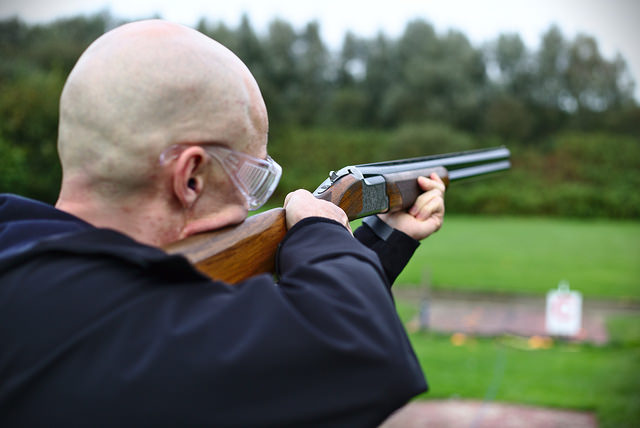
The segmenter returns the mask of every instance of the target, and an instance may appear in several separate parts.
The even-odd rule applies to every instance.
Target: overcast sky
[[[537,48],[542,33],[556,23],[565,35],[571,38],[580,32],[594,36],[598,41],[601,51],[609,60],[620,52],[626,60],[636,84],[636,98],[640,100],[640,0],[396,0],[392,1],[352,0],[152,0],[0,0],[0,18],[17,15],[30,22],[45,22],[55,18],[108,9],[117,17],[136,19],[158,14],[164,18],[187,25],[194,25],[201,16],[215,22],[220,20],[232,26],[236,25],[244,12],[248,15],[255,29],[261,33],[275,16],[282,18],[299,28],[315,18],[320,24],[323,38],[334,50],[339,47],[345,31],[350,30],[360,36],[369,37],[381,30],[390,36],[398,36],[410,19],[422,18],[432,23],[440,33],[451,28],[463,31],[476,46],[504,32],[518,32],[530,48]]]

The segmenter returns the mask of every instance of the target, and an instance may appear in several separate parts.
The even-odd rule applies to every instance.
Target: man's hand
[[[413,206],[406,212],[399,212],[387,214],[379,214],[379,217],[390,226],[403,232],[417,240],[422,240],[438,230],[442,225],[445,208],[444,207],[444,199],[445,185],[438,175],[434,173],[429,178],[423,177],[418,177],[418,183],[420,187],[424,192],[417,199]]]
[[[336,221],[342,224],[351,232],[349,221],[345,212],[339,207],[330,202],[315,198],[310,192],[300,189],[288,194],[285,199],[284,204],[287,228],[289,229],[302,219],[309,217],[325,217]]]

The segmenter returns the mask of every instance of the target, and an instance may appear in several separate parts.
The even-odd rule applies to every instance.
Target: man
[[[408,212],[382,216],[377,225],[360,227],[353,238],[344,211],[301,190],[289,194],[284,202],[288,231],[278,255],[279,282],[261,274],[233,287],[204,277],[179,256],[169,256],[157,247],[197,233],[241,222],[249,210],[265,202],[279,178],[279,167],[267,154],[267,113],[258,86],[244,64],[227,49],[194,30],[157,20],[128,24],[103,35],[84,52],[66,82],[61,98],[58,148],[63,169],[63,181],[56,208],[12,195],[2,195],[0,206],[0,426],[374,426],[416,394],[426,390],[424,379],[387,290],[421,240],[441,227],[444,185],[436,176],[418,180],[424,192]],[[265,177],[266,187],[254,184],[248,169]],[[376,229],[396,227],[388,238]]]

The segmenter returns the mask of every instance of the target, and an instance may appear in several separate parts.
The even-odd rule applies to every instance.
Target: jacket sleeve
[[[398,276],[407,264],[417,248],[421,243],[395,228],[386,239],[381,239],[368,225],[364,224],[354,231],[354,235],[360,242],[375,252],[378,256],[386,274],[389,284],[393,284]]]
[[[300,337],[306,342],[304,348],[309,357],[307,361],[293,362],[289,369],[299,372],[294,378],[305,379],[322,391],[322,398],[309,390],[308,399],[303,400],[330,417],[325,421],[330,426],[374,426],[416,394],[426,389],[423,375],[397,315],[388,290],[388,278],[376,253],[367,249],[342,226],[329,220],[314,218],[299,222],[288,234],[282,244],[278,257],[279,289],[290,310]]]

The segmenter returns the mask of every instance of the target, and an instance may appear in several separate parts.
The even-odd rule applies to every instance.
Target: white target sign
[[[580,333],[582,317],[582,296],[580,292],[569,290],[569,285],[565,280],[559,284],[558,289],[551,290],[547,293],[546,304],[546,330],[548,335],[563,336],[574,336]]]

